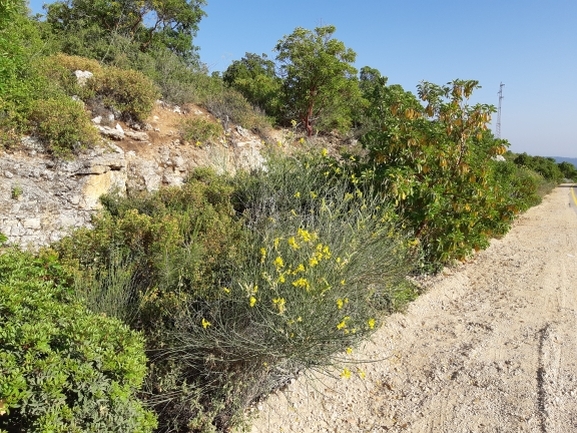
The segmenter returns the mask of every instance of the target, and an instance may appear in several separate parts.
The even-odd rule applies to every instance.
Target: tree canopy
[[[322,123],[343,128],[351,119],[350,113],[351,103],[359,94],[356,76],[357,69],[352,65],[356,58],[356,53],[342,42],[332,37],[337,28],[333,26],[316,27],[313,32],[299,27],[278,42],[275,49],[278,53],[277,58],[280,64],[280,74],[283,79],[283,97],[285,117],[301,121],[309,136],[313,134],[315,123]]]
[[[276,73],[276,66],[274,61],[267,58],[265,54],[259,55],[251,53],[246,53],[242,59],[234,61],[223,74],[223,81],[243,94],[251,104],[259,107],[267,112],[271,116],[277,117],[279,108],[279,96],[282,84],[281,80]]]
[[[61,0],[46,6],[47,19],[55,32],[79,34],[84,35],[82,39],[89,43],[96,37],[108,39],[112,36],[119,36],[137,45],[141,51],[147,51],[158,45],[166,47],[183,58],[189,59],[194,57],[193,39],[198,29],[198,24],[205,14],[201,7],[206,4],[205,0]]]

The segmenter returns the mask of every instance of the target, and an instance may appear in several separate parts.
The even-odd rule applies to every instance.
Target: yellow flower
[[[300,144],[304,144],[305,143],[305,139],[301,137],[299,141]]]
[[[295,237],[290,237],[288,240],[288,242],[289,246],[295,250],[297,250],[299,247],[298,243],[296,241]]]
[[[230,293],[230,289],[226,287],[224,287],[222,288],[224,292],[228,294]]]
[[[316,192],[312,191],[310,192],[309,193],[310,196],[313,200],[318,197],[318,194]]]
[[[369,329],[374,329],[376,322],[374,318],[369,318],[367,322]]]
[[[267,254],[266,247],[265,249],[264,247],[260,249],[261,259],[260,261],[261,265],[265,261]]]
[[[296,275],[301,272],[305,272],[305,268],[303,264],[302,263],[298,265],[292,273],[294,275]]]
[[[301,196],[300,192],[297,191],[294,195],[295,198],[300,198]]]
[[[347,323],[346,322],[351,319],[350,318],[349,316],[345,316],[341,322],[336,326],[338,330],[345,329],[347,327]]]
[[[362,379],[365,379],[366,375],[364,371],[361,369],[357,367],[357,372],[358,376]]]
[[[286,302],[284,298],[274,298],[273,300],[273,304],[278,308],[279,312],[279,314],[283,314],[285,310],[285,304]]]
[[[342,379],[350,379],[351,375],[351,371],[347,368],[344,368],[340,375]]]
[[[257,300],[254,296],[251,296],[249,300],[249,304],[251,308],[256,304]]]
[[[276,256],[278,257],[274,260],[274,264],[277,270],[278,271],[284,267],[284,261],[281,256]]]
[[[309,243],[307,242],[311,242],[315,236],[315,235],[308,232],[307,230],[299,228],[297,231],[298,236],[300,236],[303,241]]]
[[[201,322],[202,326],[204,329],[209,328],[207,327],[211,326],[211,323],[209,321],[204,318],[203,318]]]
[[[345,299],[337,299],[337,301],[336,301],[338,309],[342,309],[349,301],[348,302],[348,298],[343,298]]]
[[[315,258],[314,256],[309,259],[309,266],[312,267],[313,267],[319,264],[319,261],[316,256]]]
[[[328,150],[325,148],[324,147],[321,151],[321,155],[324,157],[328,156]]]
[[[351,355],[353,353],[353,349],[351,347],[347,347],[346,349],[346,353],[349,355]]]
[[[279,244],[280,244],[281,238],[275,238],[274,241],[274,247],[275,249],[278,248]]]
[[[278,282],[281,283],[285,283],[286,279],[284,273],[282,275],[281,273],[278,279]]]
[[[304,288],[308,291],[310,288],[310,284],[307,279],[303,278],[299,278],[299,279],[293,282],[292,285],[298,288]]]

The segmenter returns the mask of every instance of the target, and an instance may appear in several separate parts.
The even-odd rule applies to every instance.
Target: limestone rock
[[[89,71],[76,70],[75,72],[74,70],[74,75],[76,76],[77,82],[80,86],[84,86],[88,80],[92,77],[93,77],[93,73]]]
[[[125,138],[125,134],[123,129],[117,124],[117,128],[113,128],[106,126],[102,126],[98,125],[97,127],[101,134],[114,140],[119,141],[124,139]]]

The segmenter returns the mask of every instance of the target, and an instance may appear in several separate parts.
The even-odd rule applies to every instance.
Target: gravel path
[[[351,360],[371,360],[347,365],[353,373],[350,379],[340,378],[338,370],[333,376],[308,374],[293,383],[285,390],[271,396],[258,409],[251,433],[296,432],[300,433],[341,432],[445,432],[449,433],[504,432],[566,433],[577,432],[577,210],[569,187],[559,187],[544,199],[543,203],[520,217],[509,234],[501,240],[494,240],[489,248],[470,262],[433,279],[426,293],[413,303],[405,314],[394,314],[369,342],[351,356]]]

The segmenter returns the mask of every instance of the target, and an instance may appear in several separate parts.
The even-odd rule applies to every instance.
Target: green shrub
[[[145,121],[152,111],[155,102],[160,95],[154,83],[140,72],[133,70],[125,70],[113,67],[108,67],[100,74],[96,75],[88,81],[87,85],[105,105],[112,107],[121,112],[126,119],[141,122]]]
[[[34,134],[43,141],[48,151],[57,156],[66,156],[77,150],[95,144],[99,139],[98,132],[92,124],[84,109],[83,104],[64,95],[60,95],[52,98],[33,101],[28,117],[30,126]]]
[[[85,307],[72,301],[72,297],[65,285],[68,278],[51,255],[37,258],[11,249],[0,256],[0,397],[0,429],[12,432],[75,432],[98,431],[151,432],[155,426],[155,418],[135,397],[136,390],[141,386],[146,371],[142,337],[127,328],[116,320],[90,313]]]
[[[189,103],[199,103],[202,98],[201,93],[210,91],[208,87],[212,85],[213,81],[205,72],[193,67],[185,62],[175,54],[169,50],[163,48],[159,48],[147,53],[141,53],[140,51],[135,59],[131,59],[130,64],[132,68],[140,71],[156,83],[161,93],[162,99],[166,102],[179,105],[183,105]]]
[[[220,123],[216,123],[212,121],[202,118],[188,118],[181,122],[180,127],[180,133],[182,138],[187,141],[200,145],[205,142],[209,142],[223,135],[223,129]]]
[[[87,86],[82,86],[78,84],[76,76],[72,73],[77,70],[88,71],[96,75],[100,75],[104,73],[103,68],[98,61],[78,56],[70,56],[60,53],[41,60],[38,67],[39,73],[49,81],[52,85],[56,85],[65,93],[70,96],[76,95],[85,101],[95,96],[94,90]]]
[[[147,347],[153,362],[146,383],[147,401],[159,411],[161,431],[165,431],[177,426],[182,429],[196,418],[196,423],[212,422],[211,406],[220,407],[222,401],[216,394],[208,396],[201,391],[202,377],[190,379],[184,372],[190,371],[176,357],[179,344],[173,332],[176,320],[187,315],[191,304],[220,297],[221,284],[229,285],[231,268],[241,267],[242,250],[245,243],[242,227],[235,219],[230,199],[232,188],[225,178],[217,177],[209,171],[198,170],[183,188],[168,188],[143,197],[124,198],[108,196],[103,199],[105,213],[94,221],[94,230],[82,229],[55,245],[64,262],[76,269],[77,296],[94,311],[113,315],[142,330],[147,338]]]
[[[385,314],[400,306],[399,301],[414,298],[414,289],[403,283],[409,268],[404,240],[397,235],[390,211],[370,195],[356,188],[347,177],[330,176],[331,168],[317,160],[270,160],[266,171],[236,178],[235,204],[251,234],[242,266],[233,270],[231,281],[222,281],[212,299],[199,298],[189,304],[187,314],[175,320],[174,339],[182,343],[172,362],[180,362],[182,374],[188,383],[196,383],[206,396],[201,401],[211,402],[210,411],[216,415],[213,424],[223,428],[237,421],[248,403],[271,392],[306,368],[325,368],[338,362],[344,351],[355,346],[376,329]],[[183,409],[176,403],[173,413]],[[221,410],[213,404],[222,400]]]
[[[203,104],[213,115],[227,123],[230,121],[247,129],[257,131],[262,131],[270,127],[270,121],[261,113],[256,110],[238,91],[228,88],[224,88],[221,92],[215,93],[209,96],[204,100]]]
[[[82,229],[56,246],[64,261],[78,270],[79,295],[95,310],[117,315],[145,333],[152,365],[146,382],[147,401],[158,410],[160,431],[214,432],[238,424],[248,403],[280,385],[306,367],[323,368],[338,361],[341,352],[353,346],[376,329],[383,315],[415,297],[415,289],[403,282],[409,266],[406,241],[396,234],[393,214],[370,194],[355,187],[351,178],[337,174],[331,163],[321,158],[271,159],[267,170],[230,179],[198,170],[182,189],[164,189],[152,195],[134,198],[105,197],[105,213],[94,221],[94,230]],[[126,306],[115,311],[106,305],[113,303]]]
[[[44,64],[52,66],[53,65],[57,65],[64,68],[72,73],[77,70],[88,71],[94,74],[98,74],[102,73],[103,69],[102,65],[96,60],[84,57],[67,55],[62,53],[59,53],[52,56],[47,57]]]
[[[23,188],[19,185],[17,184],[13,186],[11,192],[11,198],[15,200],[17,200],[21,197],[23,193]]]

